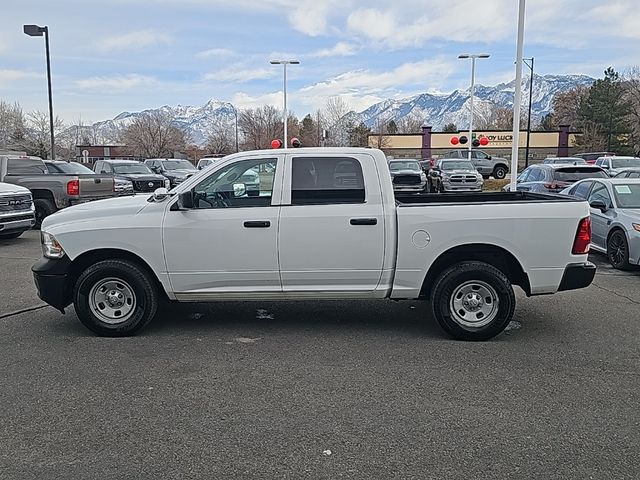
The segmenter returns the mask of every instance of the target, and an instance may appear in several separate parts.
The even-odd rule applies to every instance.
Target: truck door
[[[284,292],[314,293],[321,292],[329,296],[351,292],[373,292],[380,281],[385,247],[383,203],[377,170],[372,156],[364,154],[353,155],[327,154],[321,156],[301,153],[287,155],[285,162],[284,188],[280,218],[279,243],[280,273]]]
[[[283,155],[274,154],[269,156],[242,159],[217,169],[204,176],[192,187],[194,208],[177,210],[177,201],[171,202],[165,214],[163,229],[163,240],[167,270],[174,292],[184,300],[206,300],[220,294],[236,293],[240,295],[281,295],[281,287],[277,251],[277,238]]]

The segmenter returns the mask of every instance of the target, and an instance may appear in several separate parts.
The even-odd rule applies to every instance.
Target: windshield
[[[615,158],[615,157],[611,159],[612,168],[617,169],[621,168],[634,167],[640,167],[640,158]]]
[[[554,180],[565,182],[576,182],[576,181],[588,178],[608,178],[608,175],[603,170],[596,168],[583,168],[578,167],[574,168],[562,168],[555,171],[553,175]]]
[[[154,173],[145,165],[140,163],[132,163],[130,164],[112,164],[113,169],[114,173],[121,174],[150,174]]]
[[[440,163],[440,168],[443,170],[475,170],[475,168],[471,162],[467,161],[445,161]]]
[[[614,184],[613,188],[618,208],[640,208],[640,184],[636,183],[631,183],[627,184]]]
[[[63,162],[59,163],[47,163],[47,168],[49,171],[49,173],[56,174],[94,174],[96,173],[85,166],[75,162]]]
[[[162,162],[163,167],[167,170],[185,169],[188,170],[197,170],[190,161],[184,160],[166,160]]]
[[[390,170],[393,171],[409,170],[414,171],[420,171],[421,169],[419,163],[416,161],[401,161],[399,162],[391,162],[389,166]]]

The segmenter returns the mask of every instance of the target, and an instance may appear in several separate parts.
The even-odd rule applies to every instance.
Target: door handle
[[[350,220],[350,224],[353,225],[377,225],[377,219],[375,218],[353,218],[351,219]]]
[[[243,224],[245,228],[267,228],[271,225],[270,221],[245,221],[244,224]]]

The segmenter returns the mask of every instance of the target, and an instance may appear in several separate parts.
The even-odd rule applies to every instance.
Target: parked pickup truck
[[[200,302],[222,300],[338,299],[429,299],[433,316],[448,333],[457,339],[486,340],[503,331],[515,312],[514,284],[528,295],[540,295],[589,286],[596,272],[587,258],[591,236],[588,202],[564,196],[518,192],[395,195],[385,155],[380,150],[353,148],[304,148],[243,152],[231,155],[190,177],[171,191],[159,188],[154,194],[113,199],[68,208],[45,219],[42,226],[43,258],[32,267],[40,299],[62,311],[73,302],[79,320],[98,335],[121,336],[136,333],[155,316],[160,298],[181,302]],[[259,191],[247,190],[241,180],[248,170],[260,172]]]
[[[33,227],[35,223],[34,207],[31,193],[26,188],[5,183],[0,183],[0,239],[16,238],[26,231]]]
[[[0,155],[0,181],[25,187],[31,191],[34,199],[36,222],[36,226],[39,226],[44,218],[62,208],[93,200],[107,198],[115,196],[113,177],[108,175],[84,174],[50,174],[43,160],[37,157],[13,155]]]

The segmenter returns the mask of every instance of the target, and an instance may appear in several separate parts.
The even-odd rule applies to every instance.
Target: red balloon
[[[485,146],[489,144],[489,139],[486,137],[481,137],[480,140],[480,145]]]
[[[452,138],[451,136],[450,143],[453,145],[457,145],[459,142],[459,140],[457,136],[453,136]]]
[[[271,146],[273,149],[277,149],[282,147],[282,143],[281,140],[277,139],[275,139],[271,141]]]

